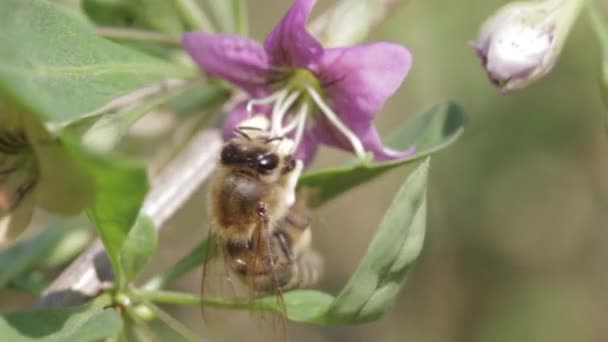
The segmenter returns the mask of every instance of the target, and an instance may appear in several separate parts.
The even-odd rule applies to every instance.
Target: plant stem
[[[137,298],[157,303],[184,305],[200,305],[211,306],[226,309],[233,309],[237,310],[254,308],[259,311],[267,309],[263,306],[252,306],[252,302],[247,299],[231,299],[203,297],[193,294],[170,291],[135,289],[130,289],[131,293]]]
[[[185,22],[193,29],[200,30],[204,30],[210,32],[214,32],[215,30],[211,22],[202,10],[197,4],[194,0],[173,0],[174,4],[178,10]]]
[[[114,27],[97,27],[95,30],[97,34],[107,38],[113,39],[126,40],[145,42],[158,43],[168,45],[174,47],[181,47],[181,41],[179,36],[163,33],[143,30]]]
[[[157,315],[158,319],[164,323],[176,333],[180,335],[185,339],[192,342],[201,341],[205,341],[198,336],[197,336],[192,332],[185,326],[180,322],[164,311],[155,305],[151,303],[146,303],[154,312]]]

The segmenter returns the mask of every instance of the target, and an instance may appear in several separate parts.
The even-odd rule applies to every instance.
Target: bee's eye
[[[282,170],[282,173],[285,174],[290,172],[294,170],[296,166],[296,160],[291,156],[287,156],[286,160],[285,165]]]
[[[223,164],[232,164],[238,162],[240,158],[240,154],[238,149],[236,145],[231,144],[227,144],[222,150],[221,155],[221,160]]]
[[[275,154],[267,154],[258,159],[258,165],[261,169],[271,171],[269,170],[273,170],[278,166],[279,160],[278,156]]]

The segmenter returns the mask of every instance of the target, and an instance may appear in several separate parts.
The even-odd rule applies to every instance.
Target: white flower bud
[[[472,44],[476,50],[491,80],[502,89],[503,93],[523,88],[550,72],[557,60],[571,28],[585,0],[546,0],[542,1],[519,2],[508,4],[500,9],[483,24],[477,41]]]

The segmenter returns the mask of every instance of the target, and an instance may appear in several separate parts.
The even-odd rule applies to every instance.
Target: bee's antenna
[[[242,130],[246,129],[246,127],[238,127],[234,129],[235,133],[246,139],[250,141],[252,141],[251,137],[246,133]]]
[[[269,137],[264,140],[264,143],[268,144],[269,143],[275,141],[279,141],[284,139],[286,137],[282,136],[275,136],[273,137]]]

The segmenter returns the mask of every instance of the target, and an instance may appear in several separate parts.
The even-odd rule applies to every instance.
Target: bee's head
[[[290,153],[287,153],[285,148],[281,148],[281,141],[258,138],[253,139],[242,137],[237,137],[227,142],[224,146],[221,153],[221,162],[224,166],[238,169],[247,173],[251,173],[261,176],[261,178],[270,182],[276,181],[280,176],[288,174],[296,168],[296,161]]]

